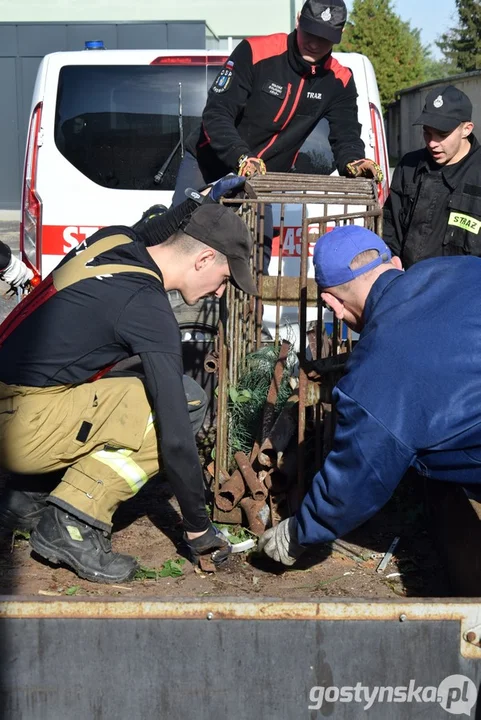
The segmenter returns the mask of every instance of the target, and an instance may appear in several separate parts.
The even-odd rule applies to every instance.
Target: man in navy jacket
[[[360,333],[360,338],[346,365],[346,372],[333,393],[338,419],[332,448],[322,468],[315,476],[298,513],[264,533],[259,545],[270,557],[287,565],[293,564],[307,545],[331,541],[347,533],[367,520],[386,504],[409,467],[414,467],[420,475],[464,485],[481,484],[481,294],[481,258],[469,256],[434,258],[417,263],[406,272],[402,272],[399,258],[394,257],[381,239],[366,229],[354,225],[336,229],[320,238],[315,246],[314,259],[317,282],[322,289],[322,298],[347,325]]]

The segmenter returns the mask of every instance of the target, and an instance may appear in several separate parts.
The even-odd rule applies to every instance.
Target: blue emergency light
[[[85,41],[85,45],[84,49],[87,50],[103,50],[105,49],[104,42],[101,40],[92,40],[90,41]]]

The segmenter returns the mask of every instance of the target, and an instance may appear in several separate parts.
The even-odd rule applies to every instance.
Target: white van
[[[199,123],[209,87],[227,58],[225,51],[99,50],[47,54],[40,65],[34,90],[26,153],[23,189],[20,247],[24,260],[43,276],[49,273],[69,250],[100,227],[113,224],[133,225],[147,208],[156,203],[170,205],[181,155],[179,141]],[[382,166],[386,180],[379,189],[382,202],[388,193],[388,162],[379,95],[373,67],[367,57],[357,54],[343,54],[336,57],[353,72],[358,91],[359,118],[367,155]],[[328,140],[328,122],[322,119],[301,149],[295,166],[298,172],[328,174],[333,171],[333,159]],[[286,223],[287,238],[284,244],[285,274],[297,274],[299,265],[296,237],[301,220],[294,214]],[[277,264],[274,247],[273,263]]]

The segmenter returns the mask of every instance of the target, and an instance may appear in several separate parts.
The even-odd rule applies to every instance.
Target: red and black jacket
[[[202,127],[191,134],[187,141],[187,149],[196,157],[207,181],[237,169],[238,158],[244,154],[261,157],[265,162],[269,171],[289,172],[294,163],[298,150],[321,118],[326,118],[330,125],[329,139],[338,170],[343,175],[347,163],[364,157],[364,144],[360,137],[361,127],[358,121],[356,88],[351,71],[329,55],[319,63],[312,65],[303,60],[297,46],[296,31],[289,35],[283,34],[255,37],[243,41],[237,46],[212,85],[204,111]]]

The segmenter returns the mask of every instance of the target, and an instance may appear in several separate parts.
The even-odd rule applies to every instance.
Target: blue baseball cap
[[[391,261],[391,253],[388,247],[380,237],[366,228],[355,225],[348,225],[341,227],[335,227],[332,231],[325,234],[318,239],[315,246],[313,258],[316,281],[321,288],[334,287],[348,282],[383,263]],[[355,257],[361,253],[370,250],[375,250],[379,251],[379,257],[364,266],[355,269],[351,269],[350,265]]]

